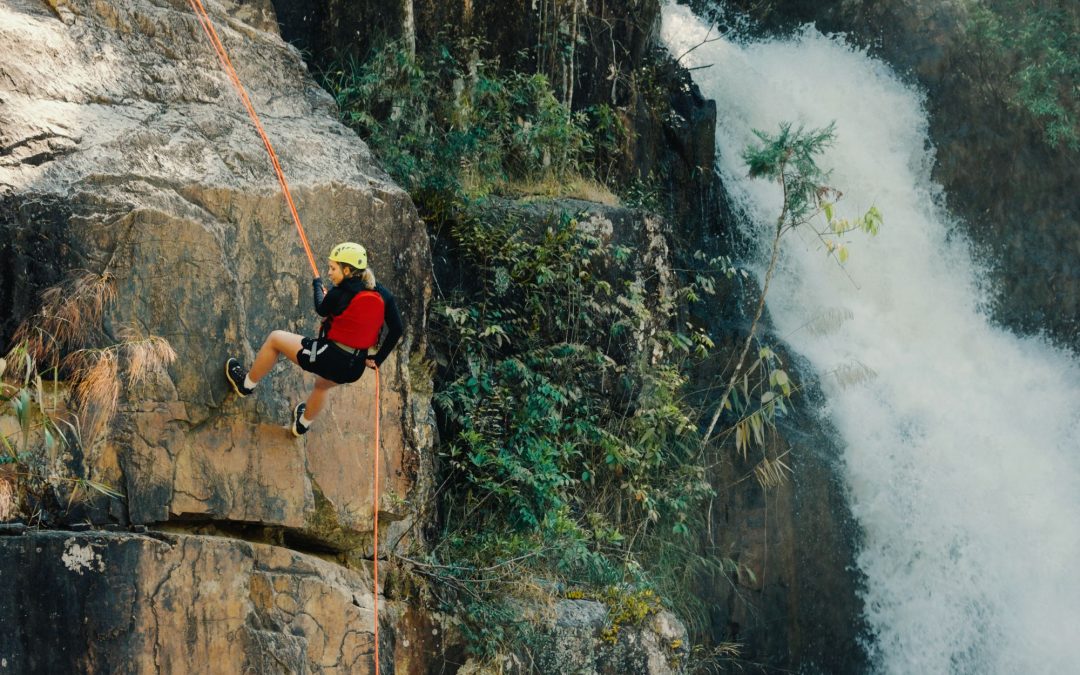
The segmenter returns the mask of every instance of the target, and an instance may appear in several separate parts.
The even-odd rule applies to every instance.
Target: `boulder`
[[[458,671],[458,675],[523,675],[527,673],[573,673],[583,675],[619,675],[630,673],[645,675],[670,675],[687,672],[687,661],[690,654],[686,628],[672,613],[665,610],[649,615],[639,623],[614,626],[608,607],[600,601],[579,599],[561,599],[544,608],[524,602],[520,605],[522,614],[534,623],[535,632],[518,650],[486,662],[468,659]]]
[[[278,547],[222,538],[183,535],[43,532],[19,537],[0,537],[0,559],[6,561],[0,572],[0,671],[23,673],[169,673],[202,672],[235,673],[374,673],[373,606],[370,576],[303,554]],[[386,620],[380,653],[384,672],[393,672],[393,640]],[[398,611],[380,599],[380,617],[383,610]]]

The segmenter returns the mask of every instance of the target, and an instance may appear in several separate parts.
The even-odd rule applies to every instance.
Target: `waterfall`
[[[922,95],[864,52],[808,28],[792,39],[759,41],[723,39],[701,45],[682,58],[705,96],[717,101],[717,168],[743,221],[741,226],[767,249],[781,201],[777,184],[748,178],[741,151],[756,140],[751,129],[775,133],[782,121],[817,129],[836,120],[837,140],[819,162],[832,173],[829,183],[844,193],[837,210],[852,218],[877,205],[885,219],[879,236],[849,235],[850,260],[842,267],[828,257],[816,237],[789,233],[767,305],[778,338],[805,357],[821,379],[829,414],[839,431],[851,508],[865,535],[856,561],[865,578],[865,618],[872,632],[866,647],[876,673],[1063,673],[1080,671],[1080,430],[1080,364],[1075,356],[1038,339],[1019,337],[995,325],[986,312],[986,274],[942,204],[941,191],[930,179],[933,158]],[[664,8],[662,37],[677,56],[704,40],[708,27],[683,6]],[[835,376],[854,365],[877,374],[861,384]],[[833,317],[830,331],[809,330],[821,316]],[[764,259],[744,263],[763,276]]]

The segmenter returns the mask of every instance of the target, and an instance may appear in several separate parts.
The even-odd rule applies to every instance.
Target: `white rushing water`
[[[744,42],[725,39],[702,45],[681,59],[692,71],[704,95],[718,102],[717,162],[729,194],[766,249],[782,201],[776,184],[748,178],[740,153],[755,140],[752,129],[775,133],[782,121],[817,129],[835,120],[837,139],[819,163],[833,172],[829,183],[844,193],[838,209],[850,218],[876,204],[886,218],[879,236],[849,235],[851,258],[842,271],[813,236],[788,235],[767,305],[778,331],[821,375],[830,414],[841,435],[852,511],[866,534],[856,562],[866,576],[865,611],[872,634],[868,647],[876,673],[1080,673],[1080,365],[1073,355],[994,327],[982,311],[982,271],[938,202],[929,172],[933,159],[921,97],[881,63],[835,39],[808,30],[793,40]],[[679,55],[705,38],[707,26],[680,5],[664,7],[663,36],[672,54]],[[853,386],[828,375],[856,362],[877,372],[875,379]],[[834,316],[835,329],[825,333],[804,327],[822,316]],[[764,259],[751,263],[763,274]]]

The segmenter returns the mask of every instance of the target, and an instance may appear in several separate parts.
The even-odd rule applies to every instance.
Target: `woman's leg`
[[[316,376],[315,385],[306,402],[306,409],[303,415],[309,420],[314,420],[324,406],[327,394],[329,390],[338,384],[320,376]]]
[[[270,333],[259,350],[247,376],[253,382],[258,382],[271,370],[276,363],[279,355],[283,355],[296,364],[296,355],[301,348],[302,336],[282,330],[275,330]]]

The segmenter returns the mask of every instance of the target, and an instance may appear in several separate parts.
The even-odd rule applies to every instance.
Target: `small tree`
[[[754,129],[762,145],[746,147],[743,154],[751,177],[775,180],[782,189],[783,203],[775,225],[770,261],[767,268],[762,289],[748,333],[731,376],[703,437],[702,448],[706,448],[723,409],[731,407],[729,399],[740,377],[760,320],[771,281],[775,272],[783,236],[796,228],[810,226],[831,255],[842,265],[847,260],[848,250],[837,238],[855,229],[876,235],[883,218],[876,207],[872,207],[861,217],[854,221],[834,217],[833,206],[842,193],[826,185],[828,174],[817,165],[815,158],[830,146],[835,136],[835,125],[807,131],[800,127],[794,131],[790,123],[782,123],[776,136]],[[773,374],[773,380],[785,394],[789,392],[786,374],[781,372]],[[812,223],[823,215],[826,228],[813,228]],[[770,398],[763,397],[763,405],[768,404]]]

